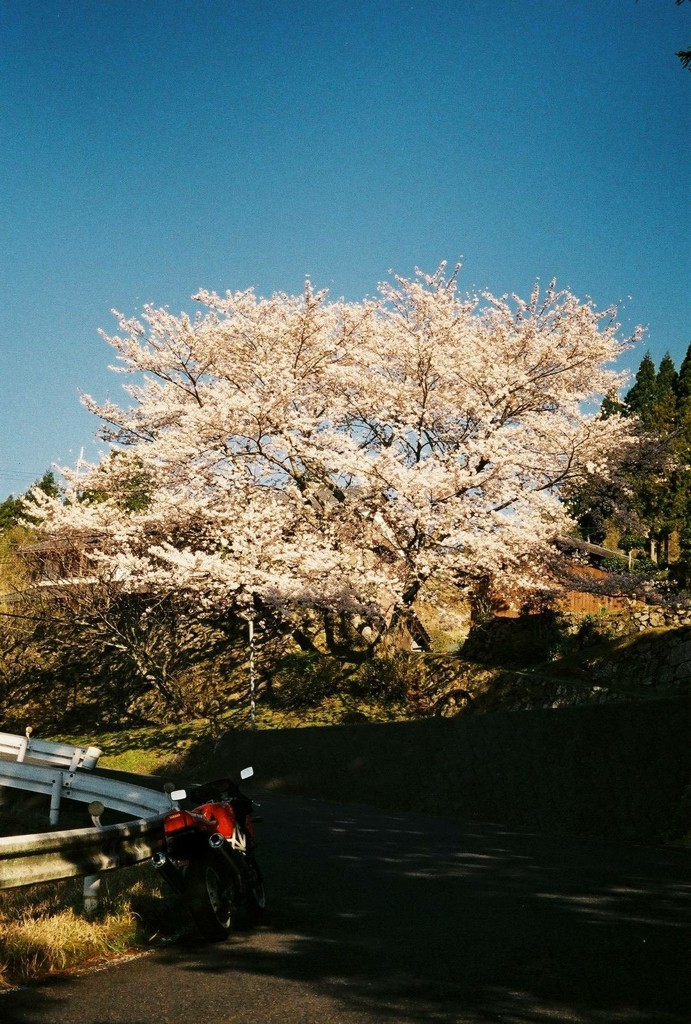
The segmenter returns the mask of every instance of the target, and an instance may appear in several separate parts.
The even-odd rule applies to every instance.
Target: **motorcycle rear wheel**
[[[262,873],[253,855],[248,855],[249,875],[249,886],[248,903],[251,909],[251,915],[255,920],[260,917],[266,908],[266,897]]]
[[[235,922],[237,893],[235,880],[230,873],[206,857],[204,860],[191,862],[186,872],[186,886],[189,896],[189,905],[191,914],[200,933],[210,942],[219,942],[225,940],[234,928]]]

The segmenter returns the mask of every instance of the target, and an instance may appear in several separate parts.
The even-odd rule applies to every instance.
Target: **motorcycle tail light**
[[[194,828],[197,823],[194,817],[190,812],[183,810],[176,810],[167,814],[164,820],[164,832],[168,835],[187,828]]]

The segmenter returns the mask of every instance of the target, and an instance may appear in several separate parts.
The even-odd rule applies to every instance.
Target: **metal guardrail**
[[[65,797],[88,805],[95,827],[0,838],[0,889],[85,875],[85,897],[87,909],[93,910],[95,883],[99,873],[132,865],[150,858],[162,838],[162,817],[172,806],[169,795],[145,787],[91,773],[101,752],[96,748],[76,748],[65,744],[31,743],[31,764],[25,760],[30,747],[22,748],[24,738],[0,734],[0,754],[25,753],[15,761],[0,760],[0,787],[8,787],[50,796],[50,824],[58,824],[61,801]],[[106,807],[137,819],[120,824],[100,827],[100,815]],[[36,763],[41,756],[45,763]],[[70,767],[81,762],[81,767]]]
[[[56,832],[49,832],[26,836],[0,838],[0,889],[16,887],[78,876],[96,875],[106,871],[126,867],[150,858],[157,848],[162,832],[162,815],[147,819],[115,825]]]
[[[124,814],[137,818],[161,814],[170,809],[171,801],[167,795],[143,787],[78,770],[64,772],[57,769],[34,764],[4,762],[0,760],[0,785],[47,795],[51,798],[50,825],[58,824],[61,801],[66,798],[88,804],[94,801],[100,801],[107,807]]]
[[[10,755],[18,762],[24,762],[27,758],[31,760],[63,767],[73,771],[78,768],[89,769],[95,767],[101,754],[101,750],[94,746],[86,748],[30,738],[32,731],[29,727],[23,737],[0,732],[0,755]]]

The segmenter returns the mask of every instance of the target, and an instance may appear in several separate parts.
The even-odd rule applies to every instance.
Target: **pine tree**
[[[670,354],[666,353],[660,364],[655,383],[655,398],[652,408],[653,422],[656,430],[668,433],[673,432],[677,425],[677,400],[678,374]]]
[[[610,525],[647,534],[650,557],[667,561],[680,556],[691,564],[691,344],[678,372],[669,353],[665,354],[657,370],[650,353],[646,353],[638,369],[633,386],[625,397],[623,407],[618,409],[616,395],[607,395],[602,404],[601,416],[605,419],[618,413],[638,417],[642,445],[639,458],[635,459],[622,475],[627,482],[620,493],[613,494],[597,486],[591,494],[585,489],[571,498],[571,506],[585,532],[603,535]]]
[[[21,498],[10,495],[0,505],[0,535],[13,527],[17,525],[23,511],[24,504]]]
[[[679,538],[681,550],[680,582],[691,585],[691,343],[680,366],[676,384],[677,410],[677,435],[675,446],[678,465],[676,476],[678,481],[677,490],[677,500],[679,520]]]
[[[625,403],[631,413],[638,414],[645,428],[650,428],[653,424],[654,408],[657,397],[657,373],[655,365],[648,351],[643,358],[635,377],[635,383],[625,397]]]
[[[601,405],[600,418],[607,419],[613,416],[627,415],[627,410],[618,395],[616,391],[610,391],[604,398]]]
[[[682,409],[691,407],[691,344],[689,344],[685,357],[681,364],[676,383],[676,391],[679,408]]]
[[[47,470],[20,498],[10,494],[0,505],[0,534],[5,532],[21,524],[33,521],[30,513],[31,505],[35,505],[35,498],[31,495],[35,489],[50,497],[56,497],[61,493],[53,471]]]

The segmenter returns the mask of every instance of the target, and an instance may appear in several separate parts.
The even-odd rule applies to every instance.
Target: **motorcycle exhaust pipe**
[[[184,877],[182,873],[176,865],[170,861],[165,853],[158,851],[152,855],[151,863],[156,870],[174,890],[182,894],[185,892]]]
[[[220,850],[227,855],[229,854],[229,848],[235,852],[246,853],[246,839],[242,844],[236,838],[236,833],[231,839],[219,833],[210,834],[208,841],[211,848],[215,850]]]

